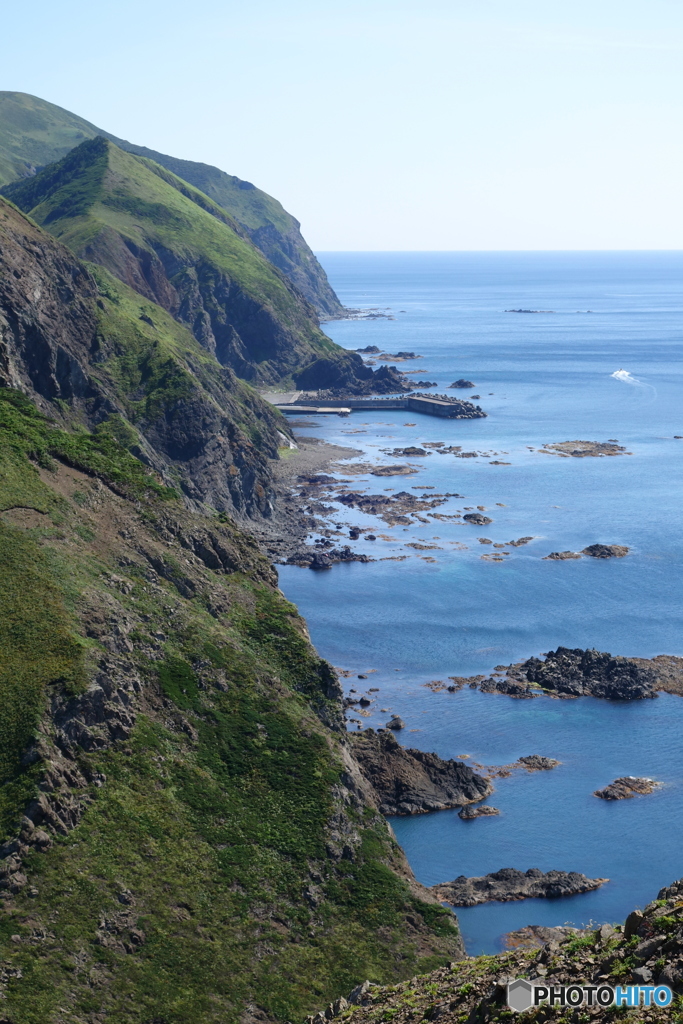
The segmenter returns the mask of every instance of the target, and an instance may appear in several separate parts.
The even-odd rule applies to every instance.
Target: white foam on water
[[[622,368],[621,368],[610,375],[612,378],[635,387],[648,389],[653,392],[652,399],[654,399],[657,393],[656,389],[653,385],[646,383],[635,377],[628,371]]]
[[[633,377],[630,372],[624,369],[619,369],[610,375],[611,377],[628,384],[637,385],[642,385],[641,381]]]

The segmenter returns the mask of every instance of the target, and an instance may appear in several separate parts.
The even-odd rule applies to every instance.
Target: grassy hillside
[[[0,91],[0,185],[9,184],[59,160],[82,142],[99,135],[107,138],[123,149],[152,160],[165,167],[209,196],[247,231],[252,240],[324,315],[340,314],[342,308],[327,280],[325,273],[300,233],[298,221],[275,199],[253,185],[210,165],[175,158],[122,140],[64,109],[26,93]]]
[[[0,946],[3,1015],[15,1024],[105,1020],[120,1024],[294,1020],[362,980],[392,981],[433,966],[460,949],[453,917],[402,877],[406,866],[381,816],[364,798],[343,743],[335,678],[309,645],[296,611],[276,589],[276,576],[253,544],[226,521],[193,515],[111,436],[64,432],[35,411],[23,395],[0,389],[0,558],[4,578],[0,622],[0,735],[3,739]]]
[[[100,134],[96,127],[78,116],[55,105],[21,92],[0,92],[0,184],[5,184],[34,173],[36,169],[60,159],[83,141]]]
[[[117,277],[188,324],[199,341],[222,362],[247,379],[272,383],[290,375],[321,356],[349,358],[319,330],[313,310],[244,235],[238,225],[203,193],[152,162],[123,152],[111,142],[99,137],[86,142],[36,176],[11,185],[4,190],[11,200],[81,257],[103,265]]]

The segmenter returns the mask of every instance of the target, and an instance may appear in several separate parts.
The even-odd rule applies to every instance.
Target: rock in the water
[[[617,456],[625,453],[627,449],[616,442],[598,442],[579,440],[544,445],[540,451],[547,453],[575,457],[592,457]]]
[[[491,782],[478,775],[460,760],[443,760],[435,754],[401,747],[392,733],[367,729],[364,733],[349,736],[354,755],[364,776],[374,790],[378,805],[383,814],[409,815],[457,807],[480,801],[492,792]]]
[[[539,755],[519,756],[518,761],[529,771],[537,771],[550,770],[558,766],[561,762],[557,760]]]
[[[489,805],[482,805],[477,807],[469,806],[463,807],[458,814],[459,817],[464,820],[473,820],[479,817],[486,816],[495,816],[500,814],[500,810]]]
[[[417,473],[418,470],[408,465],[399,464],[395,465],[381,465],[377,466],[371,471],[371,475],[379,477],[410,475]]]
[[[628,547],[619,545],[607,545],[597,543],[582,549],[582,554],[595,558],[604,559],[613,557],[618,558],[626,556],[630,550]]]
[[[529,659],[521,667],[529,681],[561,696],[577,696],[590,695],[601,698],[627,700],[656,697],[656,674],[652,669],[636,664],[633,660],[590,649],[586,650],[558,647],[556,651],[549,652],[544,662],[536,658]]]
[[[472,382],[463,378],[460,378],[447,387],[457,389],[474,388],[476,385]]]
[[[294,553],[287,558],[287,563],[316,570],[327,570],[334,564],[353,561],[367,563],[375,560],[367,555],[354,552],[348,545],[338,548],[333,548],[324,552],[309,548]]]
[[[492,901],[513,901],[529,898],[554,898],[579,894],[594,890],[609,880],[605,878],[591,879],[581,873],[557,871],[544,872],[533,868],[523,872],[510,868],[505,868],[481,877],[461,876],[451,882],[434,885],[429,889],[438,899],[456,906],[473,906]]]
[[[594,796],[607,800],[631,799],[636,795],[646,795],[651,793],[661,784],[649,778],[628,776],[617,778],[605,788],[594,792]]]
[[[567,550],[562,552],[552,552],[547,556],[545,556],[544,560],[559,560],[580,559],[581,555],[580,553]]]
[[[398,716],[394,716],[390,721],[386,723],[386,728],[393,730],[401,730],[405,728],[405,722]]]
[[[492,519],[479,513],[468,513],[463,516],[464,521],[473,525],[487,525],[493,522]]]

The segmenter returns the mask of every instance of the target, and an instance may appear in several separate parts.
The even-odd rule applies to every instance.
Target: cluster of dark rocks
[[[490,805],[480,805],[478,806],[468,806],[464,807],[459,811],[458,816],[463,820],[473,820],[480,817],[489,816],[496,816],[500,814],[500,810]]]
[[[563,560],[580,559],[583,555],[598,559],[621,558],[626,556],[630,550],[627,546],[619,545],[608,545],[600,543],[590,545],[578,552],[568,550],[559,552],[557,551],[552,552],[543,560]]]
[[[523,662],[508,666],[498,666],[492,676],[452,677],[454,691],[466,684],[485,693],[499,693],[518,698],[530,698],[540,696],[544,693],[561,698],[571,698],[586,696],[615,700],[631,700],[657,697],[657,689],[662,687],[656,660],[621,657],[591,649],[574,649],[560,647],[545,654],[545,660],[533,657]],[[672,679],[667,685],[674,692],[681,692],[679,659],[663,659]],[[668,661],[676,661],[675,665],[669,669]]]
[[[546,690],[569,697],[588,696],[619,700],[651,698],[657,696],[655,671],[636,664],[630,659],[591,649],[586,650],[558,647],[556,651],[549,651],[544,660],[529,658],[521,667],[527,679]]]
[[[290,555],[286,563],[316,570],[325,570],[336,564],[343,562],[355,562],[368,563],[376,560],[367,555],[355,551],[350,546],[346,545],[342,547],[334,547],[329,550],[317,550],[313,548],[307,548]]]

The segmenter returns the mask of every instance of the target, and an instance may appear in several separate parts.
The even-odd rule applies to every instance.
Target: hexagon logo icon
[[[508,984],[507,989],[507,1002],[509,1007],[516,1012],[524,1012],[533,1006],[533,989],[531,984],[527,981],[523,979],[518,979]]]

